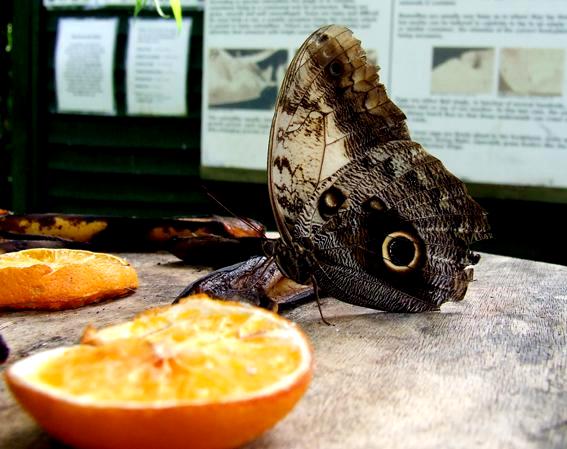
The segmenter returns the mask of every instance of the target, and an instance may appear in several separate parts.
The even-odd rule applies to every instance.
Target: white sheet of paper
[[[187,115],[186,93],[190,30],[192,23],[190,19],[183,19],[180,31],[174,21],[165,19],[150,19],[132,18],[129,22],[129,29],[126,64],[127,114],[132,115],[155,115],[176,116]]]
[[[202,121],[202,166],[214,177],[234,178],[227,169],[253,170],[262,175],[266,173],[267,146],[276,97],[274,86],[282,82],[285,61],[276,57],[279,51],[287,51],[290,60],[305,39],[322,24],[337,23],[350,27],[365,49],[373,52],[381,68],[380,77],[390,97],[406,114],[412,138],[441,160],[455,175],[469,182],[501,185],[567,188],[567,35],[564,31],[567,1],[539,0],[535,15],[532,0],[511,0],[489,1],[452,0],[447,2],[351,0],[304,1],[288,0],[255,0],[253,9],[246,0],[232,1],[238,5],[228,9],[226,0],[207,0],[205,10]],[[263,58],[266,50],[272,51],[273,57]]]
[[[49,9],[74,7],[97,8],[102,8],[110,6],[127,7],[134,7],[136,4],[136,0],[43,0],[43,5]],[[204,0],[181,0],[180,3],[183,8],[193,7],[202,9],[204,6]],[[167,12],[170,3],[166,0],[161,0],[160,3],[161,7]],[[146,3],[146,9],[155,9],[153,1]]]
[[[105,114],[112,115],[116,114],[113,79],[113,68],[118,22],[117,18],[100,19],[96,18],[61,18],[58,23],[57,38],[55,53],[56,89],[58,112],[63,113]]]

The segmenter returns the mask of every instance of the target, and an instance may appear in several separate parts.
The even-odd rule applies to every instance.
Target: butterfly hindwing
[[[315,276],[328,293],[344,301],[388,311],[421,311],[437,309],[445,301],[463,299],[477,257],[467,248],[471,241],[490,236],[484,211],[469,196],[462,182],[448,172],[440,161],[429,154],[417,143],[409,141],[395,141],[371,149],[362,157],[348,164],[323,182],[307,202],[299,219],[294,236],[298,241],[312,241],[312,251],[317,262]]]

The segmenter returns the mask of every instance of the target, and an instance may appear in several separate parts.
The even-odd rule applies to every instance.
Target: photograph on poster
[[[507,96],[563,96],[565,58],[565,49],[524,48],[505,48],[500,50],[499,80],[498,91],[500,95]]]
[[[288,62],[288,51],[284,49],[222,49],[214,48],[209,50],[209,75],[208,104],[210,108],[270,110],[274,107],[278,89],[282,81]]]
[[[486,48],[434,47],[433,54],[431,85],[431,93],[436,94],[488,94],[492,92],[493,86],[493,74],[495,54],[494,49]]]

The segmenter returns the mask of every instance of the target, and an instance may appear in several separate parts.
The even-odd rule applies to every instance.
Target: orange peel
[[[0,255],[0,309],[30,309],[57,310],[77,307],[106,299],[125,296],[133,292],[138,286],[138,279],[135,269],[123,259],[113,255],[80,250],[39,248],[4,254]]]
[[[23,407],[52,435],[71,446],[83,449],[146,449],[161,447],[173,449],[226,449],[239,447],[275,425],[292,409],[305,392],[312,376],[313,362],[311,345],[298,326],[271,312],[244,304],[212,300],[203,295],[196,295],[173,305],[144,312],[131,321],[99,330],[91,328],[86,332],[81,345],[55,349],[33,355],[12,365],[6,372],[7,384]]]

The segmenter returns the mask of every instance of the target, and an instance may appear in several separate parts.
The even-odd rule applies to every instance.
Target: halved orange
[[[14,364],[6,373],[7,383],[23,407],[52,435],[71,446],[84,449],[188,449],[224,449],[235,448],[253,439],[273,426],[291,410],[306,390],[312,375],[312,351],[308,340],[296,325],[269,311],[242,304],[208,299],[205,295],[196,295],[173,305],[144,312],[132,321],[99,330],[90,329],[85,333],[84,344],[42,352]]]
[[[0,308],[19,309],[46,309],[55,310],[79,307],[86,304],[106,299],[124,296],[133,292],[138,286],[137,272],[124,259],[108,254],[80,250],[39,248],[4,254],[0,255]]]

